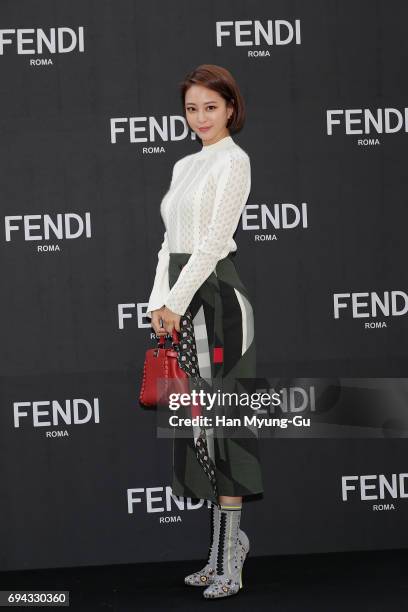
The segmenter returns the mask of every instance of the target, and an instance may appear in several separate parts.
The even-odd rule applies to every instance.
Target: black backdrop
[[[1,201],[4,229],[0,247],[3,274],[1,375],[0,470],[0,569],[32,568],[202,558],[206,549],[207,512],[202,503],[188,503],[171,496],[171,440],[156,438],[155,412],[140,409],[137,399],[143,359],[152,337],[146,309],[163,232],[158,209],[177,159],[201,148],[183,121],[177,85],[187,72],[203,62],[223,65],[235,75],[247,104],[248,119],[242,132],[232,136],[251,156],[252,190],[237,233],[239,270],[254,300],[258,364],[261,388],[273,387],[278,378],[283,389],[318,390],[320,413],[331,417],[308,434],[275,431],[262,440],[265,495],[245,504],[242,522],[251,537],[253,555],[407,547],[406,436],[407,285],[405,236],[407,223],[406,120],[407,5],[395,0],[305,0],[114,1],[25,0],[0,3]],[[375,311],[370,304],[377,297],[390,300],[391,308]],[[37,46],[43,32],[48,39],[55,33],[56,47]],[[352,488],[343,499],[342,476]],[[266,30],[272,25],[272,40],[256,34]],[[314,413],[312,402],[300,412]],[[290,401],[288,414],[300,411]],[[382,488],[384,478],[393,486]]]

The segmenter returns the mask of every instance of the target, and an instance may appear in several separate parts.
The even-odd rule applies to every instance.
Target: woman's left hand
[[[181,315],[177,314],[172,311],[166,306],[164,306],[160,313],[160,317],[162,318],[163,322],[163,326],[167,332],[171,335],[174,327],[177,332],[180,332],[180,321]]]

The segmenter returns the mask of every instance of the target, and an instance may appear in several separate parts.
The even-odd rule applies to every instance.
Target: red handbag
[[[157,339],[157,347],[148,349],[145,356],[142,381],[139,398],[140,404],[145,407],[154,407],[159,404],[167,404],[170,393],[189,393],[189,378],[187,373],[178,365],[178,352],[175,347],[179,344],[178,332],[173,327],[172,338],[172,348],[165,348],[166,337],[162,336]]]

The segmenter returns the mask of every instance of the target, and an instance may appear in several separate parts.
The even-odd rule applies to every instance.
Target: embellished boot
[[[201,586],[205,587],[213,583],[216,571],[218,548],[220,517],[220,507],[212,503],[210,510],[210,543],[206,565],[199,571],[185,577],[184,581],[186,585],[193,586]],[[240,559],[244,560],[249,550],[249,541],[246,535],[243,531],[239,530],[239,553]]]
[[[210,585],[204,590],[203,595],[206,598],[220,598],[230,596],[236,594],[242,587],[242,568],[249,549],[248,537],[239,529],[242,505],[221,505],[220,512],[220,520],[216,564],[216,572]],[[245,537],[246,541],[245,549],[242,545],[242,533]]]
[[[214,504],[211,504],[210,513],[210,530],[211,534],[210,539],[210,543],[206,565],[199,571],[185,577],[184,581],[186,585],[193,586],[207,586],[212,582],[216,569],[216,563],[217,547],[219,532],[219,517],[220,511],[218,506]]]

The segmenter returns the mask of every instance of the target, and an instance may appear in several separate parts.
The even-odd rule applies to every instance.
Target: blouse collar
[[[216,142],[215,143],[203,146],[199,152],[200,154],[204,154],[211,153],[220,149],[223,149],[227,147],[234,142],[231,136],[230,137],[229,135],[224,137]]]

